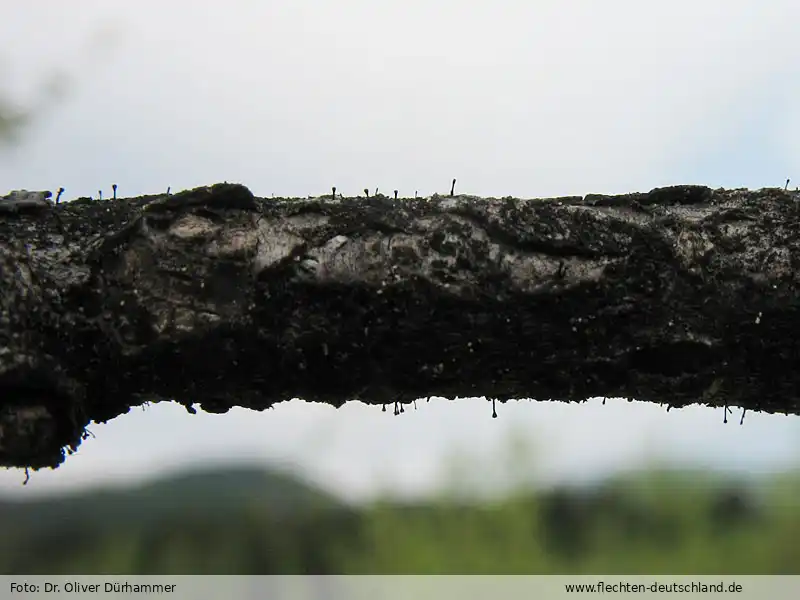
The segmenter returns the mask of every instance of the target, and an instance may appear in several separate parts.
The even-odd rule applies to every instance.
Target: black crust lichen
[[[0,214],[0,259],[0,464],[32,467],[55,466],[79,444],[89,421],[106,422],[149,399],[171,399],[217,413],[239,406],[260,410],[294,397],[340,406],[353,398],[376,405],[408,403],[419,397],[484,396],[502,402],[518,397],[570,402],[600,396],[621,396],[679,407],[695,403],[797,414],[800,410],[796,366],[800,358],[798,282],[798,195],[780,190],[714,190],[701,186],[674,186],[636,194],[527,200],[437,196],[395,200],[379,194],[367,198],[260,199],[238,184],[220,184],[175,194],[116,200],[64,202],[38,214]]]

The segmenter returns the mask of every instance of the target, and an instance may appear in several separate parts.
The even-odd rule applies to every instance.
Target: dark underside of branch
[[[431,396],[582,401],[592,397],[624,397],[676,407],[696,404],[798,414],[800,199],[796,193],[779,189],[715,190],[700,186],[676,186],[639,194],[525,200],[435,196],[425,199],[356,198],[260,199],[238,184],[219,184],[175,194],[115,200],[21,205],[0,202],[0,465],[38,468],[57,465],[79,445],[89,421],[107,421],[147,401],[167,399],[221,413],[237,405],[258,410],[295,397],[340,406],[351,399],[380,405]]]

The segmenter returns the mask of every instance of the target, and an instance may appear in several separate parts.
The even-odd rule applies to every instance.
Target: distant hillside
[[[91,491],[60,498],[0,501],[0,573],[15,574],[197,574],[558,573],[724,573],[797,574],[800,563],[800,521],[797,517],[800,477],[797,473],[746,480],[699,471],[661,470],[615,477],[588,487],[570,486],[535,491],[486,504],[433,499],[399,504],[390,499],[374,504],[349,507],[323,491],[283,472],[239,466],[179,472],[139,486],[104,492]]]
[[[123,521],[130,526],[144,526],[176,516],[216,516],[253,507],[274,518],[313,511],[334,509],[342,506],[341,502],[331,494],[294,476],[276,470],[243,466],[232,466],[190,470],[164,476],[142,485],[108,490],[95,490],[54,497],[29,499],[0,499],[0,531],[24,530],[29,536],[56,526],[64,527],[68,522],[86,528],[105,525],[112,521]]]

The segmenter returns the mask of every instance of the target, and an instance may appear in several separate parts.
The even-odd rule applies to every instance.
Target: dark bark
[[[781,190],[713,190],[700,186],[676,186],[639,194],[531,200],[435,196],[429,199],[349,198],[259,199],[240,185],[222,184],[176,194],[98,202],[85,199],[67,203],[0,204],[0,465],[41,467],[62,463],[65,449],[76,449],[90,420],[103,422],[149,400],[167,399],[221,413],[236,405],[259,410],[293,397],[340,406],[353,398],[372,404],[403,403],[428,396],[579,401],[595,396],[622,397],[679,407],[694,403],[798,414],[799,313],[798,308],[798,194]]]

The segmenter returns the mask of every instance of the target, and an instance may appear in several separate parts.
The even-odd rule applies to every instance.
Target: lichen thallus
[[[87,428],[85,428],[81,435],[81,440],[86,441],[89,437],[96,438],[95,434]],[[30,468],[25,466],[25,479],[22,483],[22,485],[27,485],[30,479]],[[70,446],[66,448],[68,454],[71,455],[76,454],[77,450]]]

